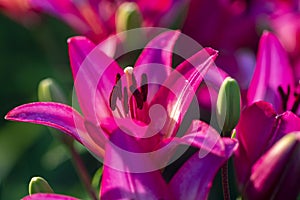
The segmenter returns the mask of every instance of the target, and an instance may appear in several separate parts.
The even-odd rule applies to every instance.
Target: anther
[[[120,101],[122,98],[122,84],[120,80],[121,79],[121,75],[119,73],[116,75],[115,84],[116,85],[114,85],[111,93],[110,96],[109,100],[111,109],[114,111],[116,109],[116,105],[117,99],[118,97]]]
[[[124,110],[125,114],[128,114],[129,110],[128,101],[128,92],[126,87],[125,86],[123,92],[124,90],[124,97],[123,102]]]
[[[137,106],[138,109],[139,107],[140,111],[143,107],[143,102],[144,104],[143,99],[142,93],[137,89],[137,88],[132,85],[130,86],[130,90],[136,102]]]
[[[117,91],[115,86],[114,86],[112,91],[110,95],[109,102],[110,103],[110,107],[112,110],[113,112],[116,108],[117,96]]]
[[[287,109],[287,105],[290,93],[290,87],[288,84],[287,93],[284,92],[282,87],[280,86],[278,87],[278,91],[280,95],[282,102],[282,107],[285,112]]]
[[[114,88],[116,88],[117,92],[117,96],[119,99],[120,101],[122,98],[122,83],[120,79],[121,79],[121,75],[118,73],[116,76],[115,84]]]
[[[146,102],[147,101],[148,89],[148,79],[146,74],[142,74],[141,87],[141,91],[143,99],[143,102]]]

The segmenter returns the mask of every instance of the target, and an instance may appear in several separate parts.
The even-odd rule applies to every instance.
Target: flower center
[[[141,78],[141,82],[140,87],[137,87],[137,82],[133,72],[133,68],[131,67],[126,67],[124,70],[127,86],[122,87],[121,75],[119,73],[116,75],[115,84],[110,94],[109,103],[110,103],[110,107],[113,111],[117,110],[120,116],[124,117],[124,115],[127,116],[130,114],[131,118],[136,118],[137,113],[137,109],[142,110],[146,101],[147,101],[148,89],[148,82],[147,75],[142,73]],[[122,109],[120,109],[118,105],[121,105]],[[118,100],[120,103],[122,104],[118,104]]]
[[[282,102],[282,107],[285,112],[287,110],[288,102],[291,91],[290,87],[288,84],[287,92],[285,92],[281,86],[278,87],[278,91],[280,95]],[[295,99],[291,110],[294,113],[296,113],[299,107],[300,103],[300,93],[295,91],[294,94]]]

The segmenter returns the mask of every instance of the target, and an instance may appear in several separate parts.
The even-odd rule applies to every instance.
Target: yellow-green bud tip
[[[33,177],[30,182],[29,185],[29,194],[31,195],[37,193],[54,193],[53,189],[50,186],[46,180],[41,177]]]
[[[140,28],[142,23],[142,16],[136,3],[132,2],[123,2],[118,8],[116,15],[116,26],[117,32],[122,32],[127,30],[136,28]]]
[[[238,83],[233,79],[229,77],[227,77],[223,82],[220,88],[217,101],[217,116],[218,124],[221,130],[222,130],[223,136],[230,137],[231,135],[231,131],[234,129],[238,122],[240,117],[240,91]]]
[[[57,83],[52,79],[50,78],[48,78],[43,80],[39,83],[38,90],[38,95],[39,101],[45,101],[49,102],[51,101],[63,103],[66,103],[66,99],[61,89]]]

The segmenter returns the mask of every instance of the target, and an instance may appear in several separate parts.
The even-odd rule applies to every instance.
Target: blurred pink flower
[[[234,162],[239,186],[243,196],[247,199],[269,199],[276,196],[279,199],[295,199],[300,191],[299,177],[300,175],[299,165],[300,145],[300,118],[290,111],[278,115],[270,103],[259,101],[247,107],[243,111],[239,122],[236,128],[236,135],[240,145],[234,155]],[[293,134],[288,139],[283,139],[284,136]],[[295,131],[299,132],[291,133]]]
[[[287,110],[290,110],[298,115],[299,113],[300,95],[297,89],[299,85],[295,80],[294,74],[288,58],[288,56],[276,36],[269,32],[264,32],[261,38],[257,57],[257,61],[255,71],[250,85],[248,90],[247,99],[247,105],[249,105],[256,101],[263,100],[271,103],[274,107],[277,112],[281,113]]]
[[[216,61],[217,66],[224,70],[227,73],[238,81],[242,90],[247,89],[251,76],[248,75],[253,73],[253,61],[259,38],[259,29],[257,25],[261,12],[255,14],[252,10],[252,6],[245,1],[241,0],[231,1],[225,0],[192,0],[189,6],[186,19],[183,26],[183,32],[193,38],[203,46],[210,46],[218,50],[221,53]]]
[[[171,19],[178,14],[187,0],[168,0],[164,1],[154,0],[150,1],[144,0],[127,1],[123,0],[118,1],[106,0],[30,0],[31,6],[39,10],[59,18],[72,27],[73,29],[86,36],[94,42],[97,43],[105,39],[110,35],[116,33],[116,13],[121,4],[125,2],[135,2],[143,18],[143,26],[169,26],[175,22]]]
[[[25,25],[29,25],[36,22],[38,19],[38,17],[36,13],[35,13],[30,5],[29,0],[0,0],[0,10],[1,10],[7,15],[13,19],[22,23]]]

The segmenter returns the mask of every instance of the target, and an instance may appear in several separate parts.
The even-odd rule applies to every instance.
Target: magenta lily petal
[[[87,29],[88,28],[84,22],[84,19],[80,16],[79,12],[74,5],[71,0],[30,0],[31,5],[35,8],[39,10],[42,10],[57,17],[61,18],[67,22],[70,25],[77,30],[83,31]]]
[[[187,144],[196,147],[200,149],[199,154],[199,155],[203,156],[207,152],[212,153],[218,156],[228,156],[226,150],[225,144],[228,145],[232,146],[233,149],[237,147],[237,142],[235,139],[223,138],[220,135],[216,130],[206,123],[199,120],[194,120],[189,128],[183,137],[179,138],[178,139],[181,144]]]
[[[164,140],[159,144],[159,148],[161,148],[168,145],[169,147],[174,148],[182,144],[195,147],[197,148],[201,148],[204,152],[211,152],[219,156],[223,156],[225,147],[223,142],[222,142],[220,134],[213,128],[209,125],[206,123],[199,120],[194,120],[189,128],[186,132],[185,135],[179,138],[178,137],[170,138]]]
[[[50,102],[39,102],[33,103],[25,104],[15,108],[8,113],[5,117],[5,119],[10,120],[23,122],[27,122],[36,124],[40,124],[55,128],[66,133],[78,141],[82,143],[79,132],[86,132],[85,128],[83,123],[84,121],[81,115],[71,107],[63,104]]]
[[[211,109],[215,107],[217,101],[218,93],[220,87],[225,78],[229,75],[221,69],[216,66],[214,66],[209,69],[205,76],[205,84],[207,85],[200,85],[200,86],[197,92],[197,99],[199,103],[200,106],[210,111]]]
[[[71,107],[63,104],[50,102],[39,102],[33,103],[25,104],[15,108],[8,113],[5,117],[8,120],[33,123],[35,124],[39,124],[55,128],[69,135],[84,145],[89,149],[96,155],[101,158],[103,158],[104,152],[105,135],[100,129],[95,133],[94,129],[92,129],[89,123],[84,122],[83,117],[75,110]]]
[[[162,1],[158,0],[154,0],[150,2],[146,0],[137,0],[138,3],[141,8],[141,9],[145,10],[149,9],[147,10],[153,10],[151,11],[155,10],[161,12],[166,12],[170,7],[172,4],[174,0],[168,0]]]
[[[182,121],[184,116],[187,111],[196,92],[202,80],[208,69],[212,66],[214,61],[217,56],[217,51],[210,48],[205,48],[200,51],[179,65],[170,75],[158,92],[151,103],[152,105],[156,104],[160,104],[166,109],[169,116],[168,117],[166,124],[162,133],[165,134],[165,137],[170,137],[176,133]],[[166,97],[170,100],[165,101]],[[172,88],[171,92],[168,88]]]
[[[119,73],[121,76],[124,72],[114,60],[106,55],[101,49],[95,48],[91,53],[90,51],[92,47],[91,41],[84,37],[76,37],[69,39],[69,50],[72,70],[75,76],[74,80],[76,92],[79,102],[80,106],[85,117],[88,120],[98,125],[97,119],[101,120],[106,118],[112,116],[111,110],[109,107],[109,97],[115,84],[116,75]],[[81,64],[80,61],[84,61]]]
[[[162,177],[159,170],[153,171],[146,171],[154,162],[146,155],[133,154],[143,152],[143,149],[140,145],[137,140],[136,140],[119,129],[110,135],[110,143],[107,143],[105,151],[105,156],[101,190],[100,193],[101,199],[105,200],[118,199],[153,200],[160,199],[172,199],[166,183]]]
[[[216,130],[206,123],[199,120],[194,120],[184,136],[179,138],[177,137],[166,139],[161,142],[156,149],[160,149],[159,154],[154,154],[153,158],[159,161],[165,160],[167,163],[179,145],[193,146],[194,147],[199,148],[198,157],[206,157],[209,153],[219,157],[228,157],[228,153],[226,149],[225,145],[230,146],[231,149],[234,150],[237,148],[237,140],[233,139],[225,138],[221,138],[220,134]],[[230,155],[233,152],[229,151]]]
[[[180,32],[178,31],[169,31],[163,33],[156,37],[148,43],[139,57],[135,64],[135,68],[134,68],[136,76],[138,82],[141,82],[141,78],[144,73],[148,76],[149,83],[148,99],[149,103],[153,97],[156,93],[158,89],[158,85],[160,85],[165,81],[170,74],[172,69],[172,60],[173,50],[175,43],[179,36]],[[152,85],[156,83],[157,85]]]
[[[84,1],[60,0],[30,0],[32,5],[35,9],[43,11],[47,13],[55,16],[63,20],[75,30],[85,35],[86,35],[94,41],[98,42],[103,39],[104,36],[107,36],[106,29],[104,29],[103,24],[99,16],[97,8],[92,6],[91,5],[88,0]]]
[[[69,55],[73,77],[75,78],[79,69],[87,55],[93,50],[96,46],[93,42],[89,40],[85,37],[81,36],[78,36],[68,39],[69,49]]]
[[[206,156],[199,156],[203,154],[203,153],[200,154],[196,153],[190,158],[184,164],[174,176],[169,183],[169,187],[174,195],[175,200],[196,199],[207,199],[214,178],[216,174],[220,168],[228,159],[236,148],[237,146],[237,142],[233,140],[229,139],[220,139],[220,142],[224,142],[224,149],[218,149],[219,151],[223,151],[224,153],[221,157],[211,152],[207,152]],[[217,145],[215,148],[219,148]]]
[[[286,134],[292,131],[300,130],[300,120],[297,116],[290,112],[286,112],[280,115],[277,115],[272,105],[266,102],[258,102],[248,107],[243,111],[241,115],[240,120],[236,128],[237,138],[240,144],[238,149],[235,154],[235,162],[237,177],[240,184],[245,184],[249,178],[252,165],[277,141]]]
[[[63,195],[55,194],[38,193],[36,194],[30,195],[23,198],[21,199],[24,200],[79,200],[79,199],[72,197]]]
[[[275,108],[277,112],[283,112],[287,109],[282,109],[282,99],[278,91],[279,85],[287,94],[288,87],[290,87],[290,91],[294,91],[294,80],[293,76],[292,69],[289,63],[288,57],[285,51],[277,38],[273,34],[268,32],[264,32],[263,36],[261,37],[258,54],[257,62],[255,71],[250,85],[248,90],[247,99],[248,100],[247,104],[249,105],[256,101],[263,100],[272,103]],[[287,103],[288,110],[292,105],[293,101],[288,101]],[[293,98],[293,94],[289,94],[289,100]]]
[[[274,196],[278,199],[296,199],[300,191],[300,187],[299,183],[300,179],[300,166],[299,162],[300,150],[299,146],[300,142],[300,132],[294,132],[287,135],[281,139],[265,154],[258,160],[252,168],[252,173],[249,181],[245,189],[244,194],[247,199],[255,199],[259,200],[268,199],[272,199]]]

